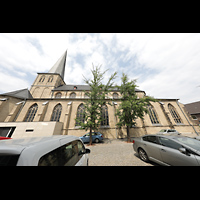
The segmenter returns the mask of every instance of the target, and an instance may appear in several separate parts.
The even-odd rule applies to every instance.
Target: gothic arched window
[[[51,121],[57,121],[58,122],[60,118],[62,109],[62,105],[60,103],[58,104],[54,107],[53,112],[51,117]]]
[[[103,105],[101,109],[101,118],[102,116],[101,126],[109,126],[109,122],[108,111],[108,107],[105,105]]]
[[[59,93],[56,93],[55,98],[61,98],[62,95],[61,92],[57,92]]]
[[[176,124],[177,123],[182,123],[181,119],[179,115],[173,105],[169,104],[168,103],[168,108]]]
[[[80,126],[81,121],[83,124],[85,121],[85,108],[83,104],[80,104],[77,110],[77,113],[76,118],[78,121],[77,120],[75,126]]]
[[[118,93],[113,93],[113,99],[118,99],[119,97]]]
[[[70,94],[70,98],[76,98],[76,94],[77,93],[73,92]]]
[[[151,105],[149,105],[148,108],[149,112],[149,116],[152,124],[159,124],[159,121],[155,110],[153,106]]]
[[[27,113],[26,117],[24,121],[27,122],[32,122],[34,118],[38,108],[38,106],[36,103],[32,105],[29,109]]]

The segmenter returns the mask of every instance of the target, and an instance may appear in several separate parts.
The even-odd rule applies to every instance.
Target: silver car
[[[81,140],[77,137],[73,136],[68,136],[60,135],[62,136],[38,137],[34,137],[17,139],[3,140],[0,141],[0,166],[84,166],[88,165],[88,153],[90,153],[90,149],[85,149],[85,147]]]
[[[200,141],[192,138],[182,136],[170,135],[145,135],[145,136],[138,138],[134,138],[133,143],[133,147],[135,152],[139,155],[140,159],[146,162],[150,160],[157,163],[161,165],[170,166],[168,165],[177,166],[200,166]]]

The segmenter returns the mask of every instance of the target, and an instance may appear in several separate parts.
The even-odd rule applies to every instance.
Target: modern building
[[[87,85],[77,85],[75,84],[67,85],[64,80],[64,76],[67,53],[67,50],[48,72],[38,73],[36,78],[29,91],[27,88],[11,92],[0,94],[0,136],[6,136],[14,138],[55,135],[71,135],[80,136],[85,134],[85,130],[80,130],[80,125],[74,120],[77,116],[84,121],[82,113],[84,108],[82,103],[88,98],[85,94],[86,91],[90,91],[90,87]],[[153,102],[148,106],[149,114],[145,115],[144,120],[138,119],[136,121],[137,125],[131,128],[130,132],[131,136],[140,136],[146,134],[153,134],[163,129],[173,128],[182,133],[195,133],[199,132],[199,128],[193,121],[189,115],[185,112],[184,105],[179,102],[178,99],[158,99],[158,102]],[[112,106],[108,104],[102,107],[102,113],[105,119],[99,128],[99,131],[103,134],[105,138],[122,138],[126,136],[126,129],[117,129],[116,124],[118,119],[115,115],[116,110],[120,104],[120,92],[115,88],[108,94]],[[136,89],[137,97],[141,98],[146,95],[145,91]]]

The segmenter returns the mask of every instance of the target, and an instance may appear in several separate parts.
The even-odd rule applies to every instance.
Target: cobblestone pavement
[[[126,141],[114,139],[112,140],[108,139],[104,139],[104,142],[102,143],[95,144],[91,146],[87,146],[87,143],[85,146],[91,150],[91,152],[89,155],[89,166],[151,166],[156,165],[153,163],[147,163],[143,162],[140,158],[136,156],[135,152],[133,149],[133,144],[131,143],[127,143]]]

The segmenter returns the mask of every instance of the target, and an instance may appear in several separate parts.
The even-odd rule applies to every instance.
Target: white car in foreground
[[[77,137],[73,136],[68,136],[60,135],[62,136],[38,137],[27,138],[4,140],[0,140],[0,166],[59,166],[88,166],[88,153],[90,153],[90,149],[85,149],[85,147],[81,140]]]

